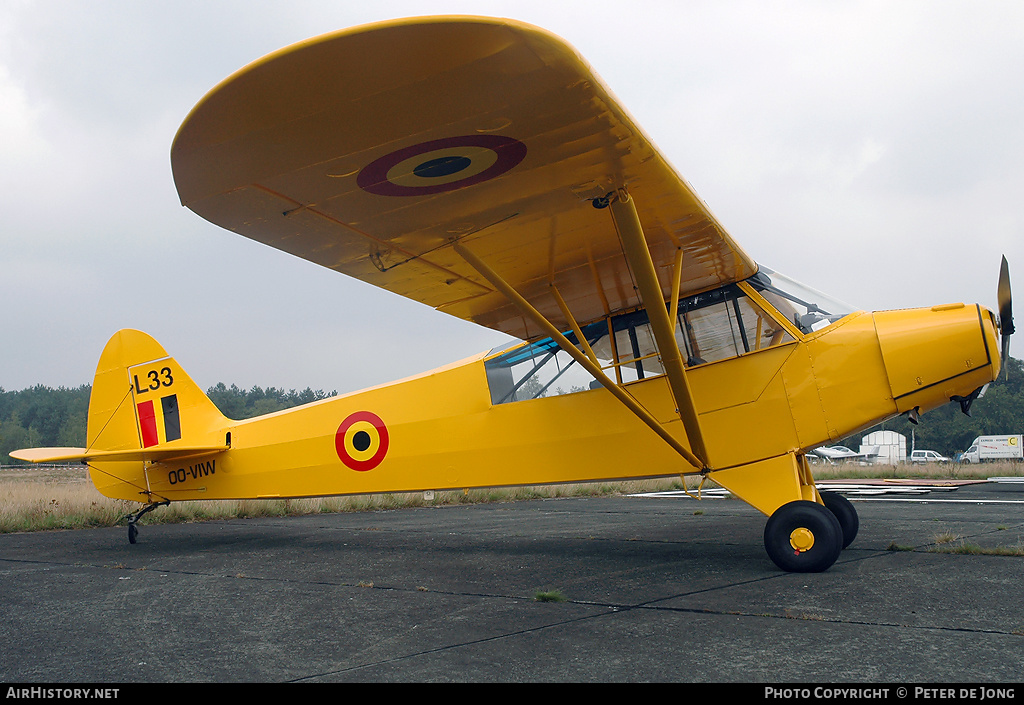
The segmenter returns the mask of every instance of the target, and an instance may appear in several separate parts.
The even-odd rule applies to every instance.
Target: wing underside
[[[183,204],[210,221],[245,236],[476,323],[528,340],[542,333],[455,252],[455,241],[485,261],[556,326],[569,327],[550,289],[554,285],[579,323],[641,305],[613,220],[593,201],[624,187],[634,200],[666,299],[670,295],[677,250],[683,249],[680,293],[693,293],[752,275],[757,269],[637,126],[578,54],[556,36],[518,22],[475,18],[433,18],[382,23],[326,35],[286,48],[247,66],[214,88],[193,110],[178,133],[171,153],[175,180]]]

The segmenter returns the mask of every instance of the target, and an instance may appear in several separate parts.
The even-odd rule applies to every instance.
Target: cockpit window
[[[576,392],[599,386],[598,382],[552,339],[548,337],[525,345],[520,344],[504,351],[494,350],[485,362],[485,369],[493,405]],[[576,337],[571,331],[567,336],[576,345]]]
[[[763,266],[759,266],[759,272],[747,281],[789,321],[805,334],[818,330],[854,312],[854,308],[810,288],[788,277]]]
[[[715,290],[680,299],[678,304],[675,337],[685,365],[691,367],[765,349],[795,340],[776,319],[748,297],[738,285],[728,285]],[[550,337],[533,342],[492,352],[484,363],[493,404],[544,397],[596,388],[601,385]],[[641,310],[600,320],[583,327],[582,332],[604,372],[620,384],[664,374],[664,369],[646,311]],[[576,335],[571,331],[564,334],[573,344],[577,344]]]
[[[746,282],[764,298],[760,304],[745,293],[744,287],[734,284],[680,299],[676,308],[675,337],[685,365],[691,367],[755,352],[793,341],[794,337],[778,319],[780,315],[805,334],[818,330],[853,312],[852,308],[763,266]],[[550,337],[529,343],[493,350],[484,361],[493,404],[497,404],[582,391],[601,385]],[[645,309],[599,320],[583,327],[581,331],[603,371],[620,384],[664,374],[664,368]],[[564,335],[580,348],[575,333],[571,331]],[[777,310],[771,311],[761,307],[765,300]]]
[[[760,350],[793,340],[792,336],[775,320],[748,297],[734,284],[680,300],[678,317],[677,340],[687,366],[691,366],[724,359]]]

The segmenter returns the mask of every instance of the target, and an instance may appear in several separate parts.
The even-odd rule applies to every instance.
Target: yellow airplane
[[[1013,329],[1005,258],[1000,279],[1000,314],[962,303],[873,313],[850,310],[754,262],[735,242],[574,49],[547,31],[518,22],[491,18],[437,17],[383,22],[320,36],[275,52],[239,70],[208,93],[184,120],[171,151],[174,178],[182,203],[207,220],[247,237],[524,341],[400,381],[245,421],[227,420],[157,341],[136,330],[113,335],[99,359],[89,410],[87,448],[17,450],[23,461],[84,461],[99,492],[144,504],[129,520],[129,539],[135,543],[138,517],[173,500],[300,497],[694,475],[714,481],[768,516],[763,539],[770,559],[786,571],[826,571],[856,536],[859,519],[848,499],[817,491],[805,453],[899,414],[916,415],[952,400],[966,408],[998,373]]]

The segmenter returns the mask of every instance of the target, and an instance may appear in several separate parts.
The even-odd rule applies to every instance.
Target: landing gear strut
[[[167,501],[151,503],[147,505],[137,512],[128,516],[128,539],[131,544],[136,544],[138,530],[136,525],[140,518],[148,512],[158,507],[169,505],[171,501]]]

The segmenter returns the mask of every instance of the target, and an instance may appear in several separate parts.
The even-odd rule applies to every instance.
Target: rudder
[[[93,384],[88,414],[87,443],[89,451],[164,452],[180,447],[184,453],[194,447],[225,447],[227,428],[230,423],[181,367],[154,338],[138,330],[124,329],[113,335],[101,354]],[[145,461],[136,459],[98,460],[89,461],[91,479],[97,489],[107,497],[146,502],[168,499],[150,494]]]

